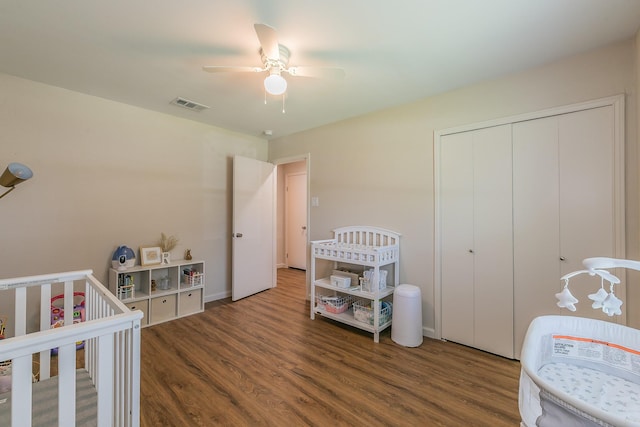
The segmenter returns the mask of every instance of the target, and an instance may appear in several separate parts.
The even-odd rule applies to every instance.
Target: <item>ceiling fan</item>
[[[287,89],[287,80],[281,75],[287,72],[290,76],[299,77],[304,77],[342,79],[346,76],[344,70],[339,68],[332,68],[301,66],[289,67],[290,51],[286,46],[279,44],[275,29],[265,24],[253,24],[261,46],[260,51],[262,67],[242,66],[204,66],[202,70],[213,73],[222,72],[252,72],[256,73],[269,72],[264,81],[265,92],[274,95],[284,95]]]

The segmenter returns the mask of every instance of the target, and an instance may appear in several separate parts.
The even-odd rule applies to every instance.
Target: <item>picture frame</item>
[[[162,251],[160,247],[140,247],[140,255],[141,265],[144,266],[153,265],[157,265],[162,263]]]

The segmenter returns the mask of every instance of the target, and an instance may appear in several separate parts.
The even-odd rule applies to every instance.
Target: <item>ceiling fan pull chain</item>
[[[282,112],[284,115],[285,111],[285,94],[283,94],[282,97]]]

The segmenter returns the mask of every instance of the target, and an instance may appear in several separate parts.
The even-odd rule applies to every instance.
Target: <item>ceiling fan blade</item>
[[[254,24],[255,31],[260,42],[264,55],[269,59],[278,60],[280,56],[279,51],[279,47],[276,30],[273,28],[265,24]]]
[[[265,70],[259,67],[241,66],[204,66],[201,68],[205,71],[213,73],[220,72],[260,72]]]
[[[300,66],[296,67],[291,67],[286,70],[291,76],[311,77],[316,78],[324,78],[337,80],[344,79],[346,74],[344,70],[340,68],[327,68],[317,67]]]

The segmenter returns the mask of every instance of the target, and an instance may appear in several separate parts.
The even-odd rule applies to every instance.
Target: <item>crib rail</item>
[[[392,231],[377,227],[367,226],[347,226],[334,229],[334,238],[337,243],[356,245],[360,245],[370,247],[378,247],[398,245],[400,234]]]
[[[0,361],[11,361],[12,366],[11,411],[11,423],[13,427],[31,426],[32,402],[32,380],[34,359],[38,361],[40,369],[39,380],[44,381],[50,378],[51,350],[57,347],[58,389],[58,426],[76,426],[76,342],[84,341],[84,366],[97,392],[96,424],[101,427],[114,426],[135,427],[139,425],[140,327],[141,311],[132,312],[104,287],[92,274],[90,270],[0,280],[0,298],[4,290],[15,290],[15,331],[13,337],[0,341]],[[64,291],[63,305],[65,313],[74,313],[74,288],[82,285],[85,293],[85,322],[73,324],[73,315],[65,315],[63,327],[51,329],[51,298],[52,286],[62,284]],[[28,299],[27,289],[35,286],[40,287],[39,304],[39,329],[33,332],[27,330],[33,329],[28,323],[34,309],[33,298]]]
[[[393,246],[376,247],[362,246],[358,244],[346,243],[342,243],[334,239],[329,240],[312,241],[312,250],[315,256],[319,256],[325,259],[343,262],[348,262],[371,266],[385,264],[393,262],[398,259],[399,249],[397,245]]]
[[[376,227],[366,226],[348,226],[333,229],[334,239],[313,241],[311,246],[313,255],[326,259],[341,262],[354,263],[367,266],[383,265],[395,262],[399,256],[399,240],[400,234],[392,231]]]

